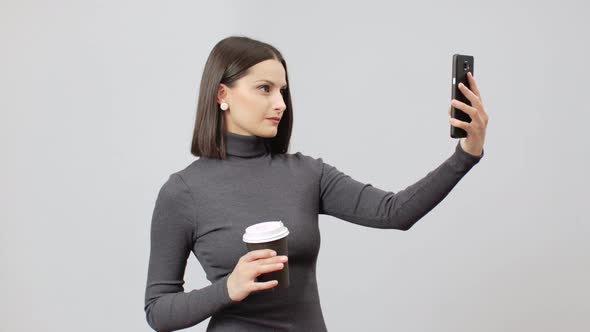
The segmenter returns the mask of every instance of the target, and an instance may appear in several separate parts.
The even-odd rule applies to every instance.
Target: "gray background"
[[[157,192],[169,175],[195,160],[189,153],[199,83],[206,58],[216,42],[232,34],[246,35],[276,45],[288,61],[295,116],[291,153],[298,151],[323,159],[358,180],[386,190],[399,191],[423,177],[452,154],[457,141],[449,137],[448,114],[452,53],[475,55],[475,73],[490,120],[482,159],[441,203],[409,231],[371,229],[328,216],[320,216],[322,242],[317,274],[324,315],[329,331],[589,331],[590,323],[589,227],[581,206],[588,201],[589,140],[584,130],[589,126],[588,4],[568,0],[551,5],[535,1],[515,3],[459,1],[345,3],[340,1],[289,4],[269,1],[202,2],[104,1],[2,1],[0,12],[1,176],[0,288],[3,331],[149,331],[143,310],[149,248],[149,225]],[[185,291],[209,285],[197,260],[191,255],[187,268]],[[205,331],[209,318],[190,330]]]

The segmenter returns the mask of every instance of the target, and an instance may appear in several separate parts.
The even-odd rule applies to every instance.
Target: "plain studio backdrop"
[[[324,316],[329,331],[588,331],[590,327],[590,227],[582,206],[588,204],[590,158],[587,131],[590,120],[588,104],[590,5],[581,1],[539,2],[442,1],[390,3],[371,1],[354,2],[186,1],[2,1],[0,14],[1,200],[0,265],[1,331],[149,331],[143,310],[149,252],[150,221],[157,193],[170,174],[185,167],[197,158],[189,153],[201,75],[207,56],[216,42],[230,35],[244,35],[276,45],[287,60],[294,105],[294,128],[290,153],[299,152],[323,159],[355,179],[397,193],[426,175],[452,154],[458,141],[450,137],[447,110],[450,104],[452,54],[459,53],[475,56],[474,72],[490,119],[484,149],[485,155],[441,203],[406,232],[363,227],[330,216],[320,215],[321,244],[317,277]],[[210,285],[199,263],[191,253],[185,276],[185,292]],[[209,318],[189,330],[205,331]]]

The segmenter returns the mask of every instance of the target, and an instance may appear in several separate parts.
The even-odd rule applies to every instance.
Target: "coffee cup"
[[[243,235],[243,239],[249,251],[264,249],[270,249],[275,251],[278,256],[288,256],[288,252],[287,237],[289,233],[288,229],[283,224],[281,221],[269,221],[255,224],[247,227]],[[256,279],[257,282],[264,282],[273,280],[277,280],[279,284],[275,287],[289,288],[289,275],[288,262],[283,262],[284,266],[282,269],[259,275]]]

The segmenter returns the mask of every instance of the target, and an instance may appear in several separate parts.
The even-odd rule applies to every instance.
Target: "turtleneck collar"
[[[256,136],[251,136],[238,134],[231,132],[227,131],[225,132],[226,138],[226,151],[228,155],[233,156],[249,158],[260,156],[265,154],[270,151],[270,147],[267,144],[266,140],[262,137]]]

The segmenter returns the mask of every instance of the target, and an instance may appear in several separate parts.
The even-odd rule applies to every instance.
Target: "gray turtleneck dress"
[[[359,182],[318,158],[314,158],[301,153],[272,155],[265,139],[257,136],[246,136],[226,132],[228,159],[220,160],[201,157],[183,169],[170,175],[159,191],[151,221],[150,250],[144,307],[148,324],[156,331],[173,331],[193,326],[211,317],[206,331],[326,331],[316,279],[316,262],[320,247],[319,214],[330,215],[349,222],[373,228],[407,230],[445,198],[455,185],[484,156],[474,156],[464,151],[458,142],[453,154],[440,165],[417,182],[396,193]],[[240,302],[233,302],[228,295],[227,279],[241,257],[248,252],[242,238],[245,228],[255,223],[280,219],[290,232],[288,240],[290,287],[254,292]],[[191,251],[201,264],[211,285],[185,292],[183,286],[186,263]]]

